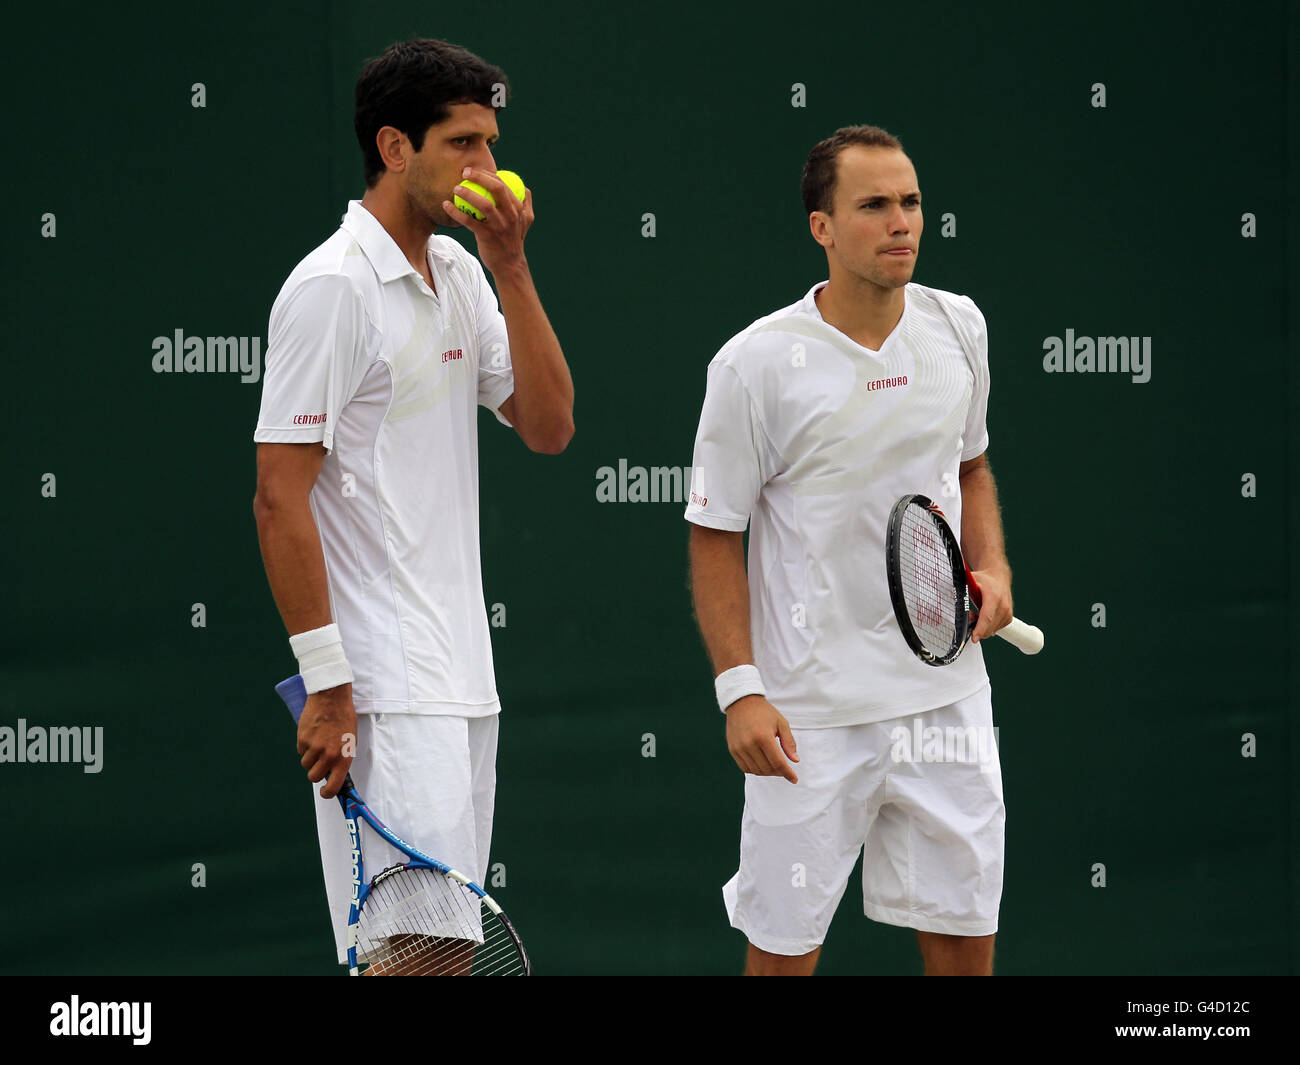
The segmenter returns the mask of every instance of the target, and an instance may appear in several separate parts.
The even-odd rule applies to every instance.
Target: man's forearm
[[[331,620],[326,570],[319,532],[307,501],[301,503],[276,505],[259,501],[255,509],[260,548],[269,584],[278,609],[290,636],[330,624]]]
[[[750,623],[749,594],[742,535],[692,525],[690,540],[690,571],[692,595],[697,622],[716,676],[735,666],[753,662]]]
[[[525,260],[494,275],[508,335],[515,382],[514,409],[517,430],[526,441],[544,451],[562,451],[573,434],[574,386],[561,347],[542,306]]]
[[[960,475],[962,502],[961,547],[970,570],[1004,573],[1009,583],[1011,573],[1006,554],[995,480],[987,464],[982,464]]]

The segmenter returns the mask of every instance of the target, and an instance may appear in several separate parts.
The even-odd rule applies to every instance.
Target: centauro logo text
[[[50,1034],[56,1036],[130,1036],[134,1045],[148,1045],[151,1039],[151,1002],[81,1002],[78,996],[72,995],[69,1002],[57,1001],[51,1005]]]
[[[872,380],[866,383],[865,387],[867,391],[873,391],[906,386],[909,378],[905,375],[893,377]]]

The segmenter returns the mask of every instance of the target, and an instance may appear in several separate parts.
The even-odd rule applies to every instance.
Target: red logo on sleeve
[[[324,412],[317,414],[302,414],[298,415],[293,418],[292,424],[296,426],[301,425],[313,425],[322,424],[327,420],[327,416]]]

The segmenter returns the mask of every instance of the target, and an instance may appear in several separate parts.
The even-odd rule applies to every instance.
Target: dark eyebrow
[[[892,201],[894,197],[881,193],[870,194],[859,197],[857,202],[864,203],[874,200],[883,200]],[[918,198],[922,195],[919,190],[914,190],[903,194],[902,199]]]

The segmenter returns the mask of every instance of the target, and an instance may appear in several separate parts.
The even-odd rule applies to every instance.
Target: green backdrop
[[[920,175],[928,221],[915,280],[973,296],[988,320],[991,348],[990,459],[1000,484],[1019,613],[1044,627],[1048,650],[1029,660],[1003,644],[988,649],[1008,806],[1006,880],[997,958],[1000,973],[1279,973],[1296,971],[1296,569],[1297,374],[1294,368],[1296,7],[1273,3],[1084,4],[736,5],[480,5],[473,20],[421,3],[35,5],[5,16],[9,157],[3,202],[9,368],[3,460],[8,558],[0,724],[102,726],[103,771],[66,764],[0,764],[9,858],[0,897],[11,932],[3,969],[47,973],[335,973],[312,815],[289,724],[270,687],[294,665],[261,568],[251,508],[259,386],[231,374],[155,374],[152,338],[175,333],[262,338],[275,292],[296,262],[326,237],[363,185],[350,108],[359,66],[393,40],[420,35],[453,39],[504,67],[514,87],[495,157],[533,187],[538,219],[528,238],[530,265],[577,382],[577,435],[562,457],[537,456],[482,411],[483,570],[487,602],[506,604],[507,626],[492,630],[503,712],[493,859],[507,870],[500,890],[544,974],[734,973],[744,941],[725,921],[719,888],[735,868],[742,794],[689,608],[681,504],[596,502],[597,469],[605,465],[688,466],[709,358],[749,321],[800,298],[826,271],[799,204],[798,175],[810,145],[844,124],[877,123],[902,137]],[[915,973],[920,967],[912,933],[863,919],[856,873],[824,951],[824,973]],[[1043,372],[1043,342],[1066,333],[1151,337],[1152,378]]]

